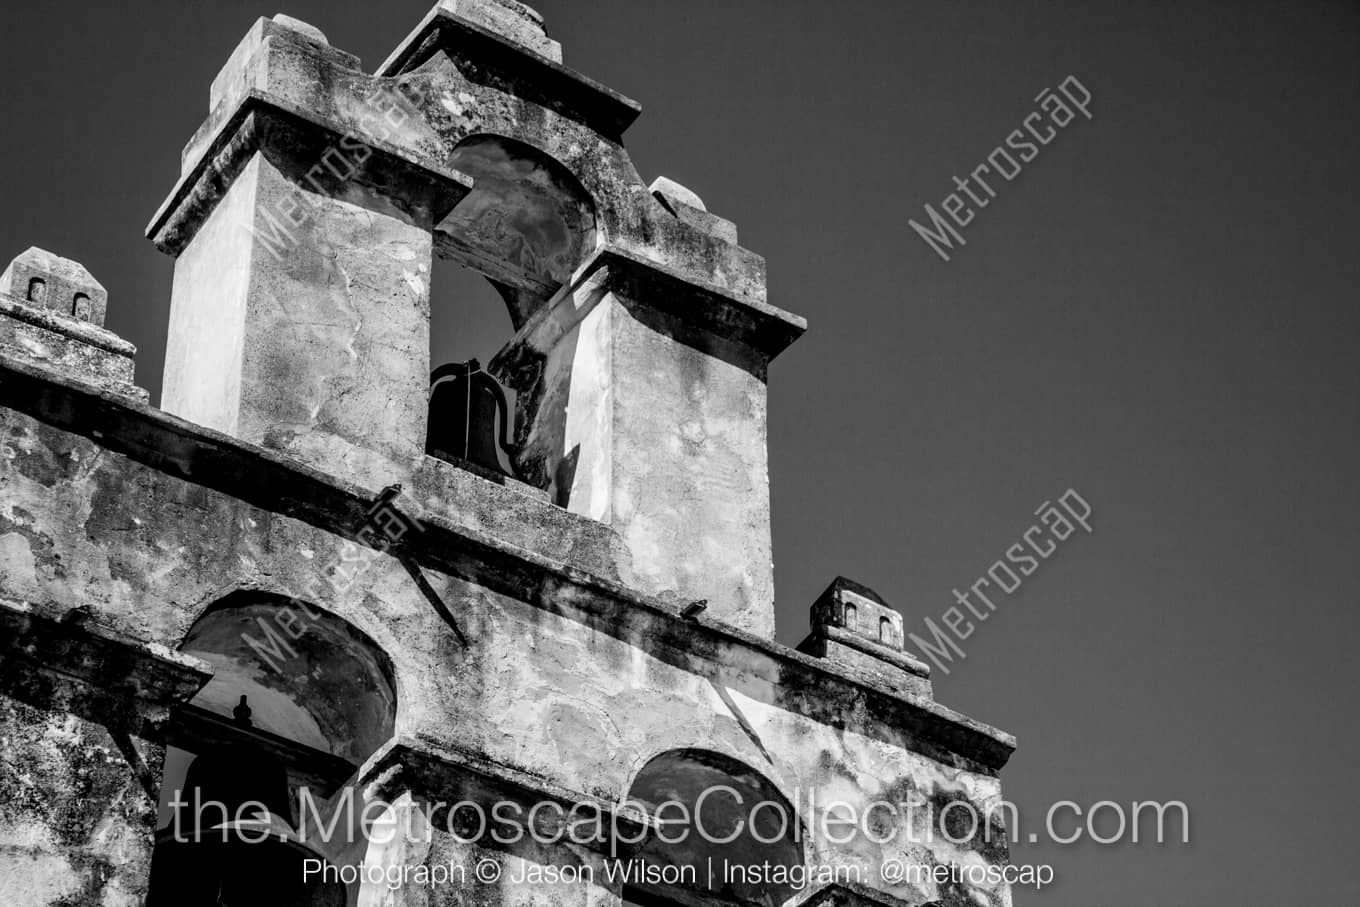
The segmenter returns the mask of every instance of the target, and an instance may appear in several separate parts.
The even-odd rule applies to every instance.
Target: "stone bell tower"
[[[148,230],[154,243],[177,258],[163,401],[165,410],[367,486],[420,483],[427,431],[430,307],[442,303],[431,281],[431,256],[448,257],[488,275],[505,293],[518,332],[493,366],[520,395],[514,444],[520,474],[562,506],[611,527],[621,543],[613,566],[619,578],[674,602],[708,599],[713,616],[768,638],[774,631],[766,442],[767,363],[803,331],[805,323],[767,303],[763,259],[737,245],[734,225],[707,212],[697,195],[664,178],[648,190],[620,142],[639,109],[634,102],[566,68],[536,14],[517,3],[441,3],[372,76],[316,29],[281,16],[255,24],[211,86],[209,119],[185,148],[182,177]]]
[[[255,21],[210,86],[206,120],[184,148],[180,175],[146,231],[175,269],[161,409],[131,384],[133,347],[101,328],[107,294],[80,264],[33,249],[0,275],[0,821],[0,904],[21,906],[245,903],[363,907],[821,907],[1009,907],[1009,887],[996,876],[887,877],[886,864],[986,868],[1007,863],[999,777],[1015,739],[936,703],[927,667],[903,650],[901,615],[869,588],[838,578],[811,609],[811,634],[797,650],[775,642],[766,434],[768,365],[806,326],[767,300],[764,259],[739,245],[737,228],[672,179],[643,179],[622,143],[639,105],[568,67],[539,14],[514,0],[441,0],[382,64],[368,69],[313,26],[282,15]],[[432,273],[436,256],[481,273],[504,299],[515,332],[487,365],[431,362],[431,308],[448,303]],[[780,878],[620,878],[608,868],[620,856],[677,868],[733,857]],[[666,801],[737,833],[718,848],[659,835]],[[528,835],[477,834],[476,815],[526,819]],[[554,815],[598,819],[598,835],[567,839]],[[978,815],[971,834],[941,834],[963,805]],[[784,825],[738,814],[742,804],[782,809]],[[223,809],[216,819],[190,807],[205,796]],[[263,828],[267,847],[233,850]],[[864,816],[862,833],[844,835],[846,816]]]

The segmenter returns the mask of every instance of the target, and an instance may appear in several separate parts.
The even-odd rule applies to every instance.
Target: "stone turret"
[[[107,292],[82,264],[35,247],[31,247],[12,261],[0,277],[0,292],[23,301],[32,307],[53,311],[100,327],[104,324],[107,302]]]
[[[105,390],[145,401],[146,391],[133,385],[135,346],[103,328],[107,306],[107,291],[82,264],[33,246],[12,260],[0,277],[0,349],[33,363],[60,370]]]
[[[811,633],[799,647],[800,651],[832,661],[869,680],[909,695],[931,698],[930,666],[905,651],[902,615],[868,587],[843,577],[837,577],[814,603],[810,612]]]

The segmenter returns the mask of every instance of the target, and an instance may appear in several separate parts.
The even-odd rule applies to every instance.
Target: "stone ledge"
[[[607,288],[621,289],[635,301],[676,317],[718,337],[735,339],[773,358],[798,339],[807,329],[807,320],[761,300],[738,298],[715,284],[700,280],[622,249],[606,248],[599,250],[578,272],[582,281],[601,268],[608,268]]]
[[[591,807],[601,818],[601,826],[622,831],[626,842],[641,842],[644,833],[654,828],[654,822],[640,811],[620,808],[597,797],[568,789],[547,779],[486,758],[473,752],[453,748],[424,737],[401,736],[393,739],[372,755],[359,772],[359,780],[370,794],[391,803],[408,791],[419,800],[452,805],[460,802],[489,803],[505,800],[519,804],[526,812],[539,802],[552,801],[569,814],[575,806]],[[612,840],[584,844],[590,849],[608,853]],[[447,810],[434,812],[436,825],[447,828]],[[558,829],[539,829],[548,837]]]
[[[136,356],[136,346],[112,332],[89,322],[49,309],[40,309],[14,297],[0,293],[0,315],[4,315],[50,331],[62,334],[80,342],[118,356],[131,358]]]
[[[155,643],[145,643],[92,623],[81,611],[58,618],[44,615],[34,605],[0,600],[0,692],[45,710],[71,712],[101,724],[123,728],[139,734],[161,728],[173,708],[189,700],[212,676],[212,668],[205,662]]]
[[[820,634],[827,640],[859,651],[892,665],[902,671],[921,678],[930,678],[931,670],[929,665],[908,653],[866,640],[859,635],[835,626],[828,626],[821,629]]]
[[[879,647],[873,648],[855,635],[837,627],[825,627],[816,629],[796,647],[799,652],[834,663],[846,673],[886,687],[914,699],[932,700],[933,688],[929,677],[930,667],[906,654]]]
[[[141,402],[148,398],[148,392],[135,384],[135,347],[110,332],[82,320],[47,309],[38,309],[0,294],[0,349],[24,360],[68,374],[73,378]]]
[[[1015,737],[935,703],[904,698],[898,691],[787,647],[724,625],[684,618],[680,610],[565,561],[511,544],[486,533],[456,525],[446,518],[430,516],[422,533],[401,550],[417,563],[594,626],[694,672],[787,695],[780,702],[834,726],[853,710],[909,736],[916,751],[950,765],[994,776],[1016,748]],[[338,534],[347,534],[366,517],[376,494],[255,445],[248,444],[42,368],[0,354],[0,405],[80,436],[159,471]]]
[[[295,173],[299,162],[320,163],[324,154],[350,133],[286,105],[253,88],[217,129],[194,165],[182,176],[146,228],[146,235],[160,251],[177,256],[187,245],[256,153],[264,153],[287,173]],[[372,151],[346,180],[376,188],[397,202],[404,203],[418,197],[430,206],[429,216],[436,224],[471,190],[472,180],[465,175],[415,159],[401,149],[371,136],[364,136],[363,144]]]

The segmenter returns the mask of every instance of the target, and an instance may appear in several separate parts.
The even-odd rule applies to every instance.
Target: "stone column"
[[[191,145],[184,176],[149,230],[154,242],[176,257],[162,407],[186,419],[300,458],[327,472],[379,488],[423,453],[429,368],[428,314],[432,227],[466,194],[470,181],[389,143],[392,95],[358,69],[357,59],[328,45],[319,30],[283,17],[257,22],[213,84],[213,113]],[[279,84],[311,86],[305,108],[279,99],[272,91]]]
[[[492,365],[528,402],[519,408],[520,467],[533,483],[549,486],[561,506],[611,525],[622,537],[632,560],[617,565],[622,581],[679,605],[705,598],[712,617],[768,639],[774,632],[773,591],[766,436],[767,363],[801,333],[802,322],[772,307],[741,300],[620,250],[605,249],[578,272],[577,283],[531,320]]]
[[[36,614],[30,607],[0,604],[0,902],[10,907],[46,907],[63,904],[101,904],[110,907],[141,907],[147,891],[164,748],[159,732],[171,708],[189,699],[210,676],[206,665],[187,656],[84,628],[78,615],[58,620]]]

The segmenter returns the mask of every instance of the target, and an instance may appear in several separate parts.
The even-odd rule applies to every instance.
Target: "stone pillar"
[[[111,907],[138,907],[145,902],[157,814],[157,801],[164,749],[159,732],[171,708],[189,699],[209,677],[206,664],[156,646],[148,646],[84,628],[77,611],[58,620],[38,615],[29,607],[0,604],[0,902],[9,907],[53,907],[64,904],[99,904]]]
[[[677,605],[705,598],[713,618],[768,639],[774,632],[773,591],[766,436],[767,363],[801,333],[802,324],[774,308],[742,301],[618,249],[605,249],[580,270],[577,282],[550,307],[531,319],[493,365],[528,405],[519,406],[519,466],[532,483],[548,486],[561,506],[611,525],[621,536],[632,560],[618,565],[621,580]]]
[[[423,451],[429,376],[428,315],[432,228],[466,192],[470,181],[386,143],[383,113],[392,98],[358,70],[358,59],[330,47],[319,30],[282,16],[257,22],[213,84],[213,113],[191,145],[184,176],[149,230],[154,242],[176,257],[162,407],[189,420],[297,457],[333,475],[381,488]],[[270,101],[270,85],[304,80],[315,87],[306,110]],[[354,115],[342,123],[336,110]]]
[[[38,708],[0,696],[0,882],[0,902],[13,907],[45,907],[62,904],[141,905],[146,895],[156,816],[156,802],[142,786],[120,751],[120,742],[136,750],[148,773],[159,775],[164,748],[158,743],[130,736],[119,742],[107,728],[74,714]]]

